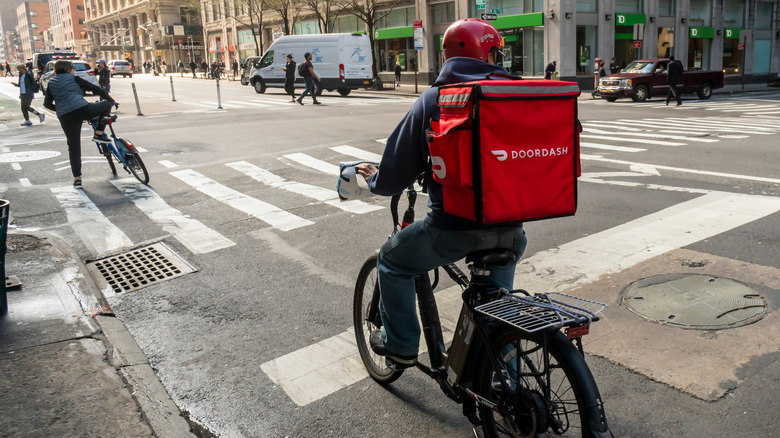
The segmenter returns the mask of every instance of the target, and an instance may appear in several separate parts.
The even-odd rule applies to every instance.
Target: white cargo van
[[[284,88],[285,72],[282,68],[286,65],[286,56],[289,52],[298,66],[304,62],[304,53],[310,52],[315,73],[320,77],[321,81],[318,87],[318,94],[324,89],[328,91],[336,90],[343,96],[347,96],[352,89],[367,88],[373,86],[372,63],[372,54],[369,39],[365,34],[327,34],[283,36],[275,40],[260,60],[255,63],[249,81],[257,93],[264,93],[267,87]],[[296,88],[305,87],[304,81],[296,72]]]

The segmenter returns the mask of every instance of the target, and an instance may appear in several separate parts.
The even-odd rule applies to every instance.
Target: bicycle
[[[595,381],[584,359],[582,339],[606,304],[554,292],[531,295],[523,290],[508,291],[488,283],[488,265],[507,265],[514,262],[514,253],[505,249],[472,252],[465,259],[471,273],[470,280],[454,263],[441,267],[462,289],[463,304],[451,345],[446,348],[433,291],[439,283],[438,268],[433,271],[433,283],[427,273],[415,277],[419,315],[431,365],[417,363],[416,367],[436,381],[447,396],[463,406],[463,412],[472,425],[474,435],[478,436],[477,427],[481,426],[485,436],[535,437],[542,434],[556,436],[613,437],[608,427],[602,401]],[[360,356],[370,376],[381,385],[388,385],[400,377],[404,371],[371,350],[368,337],[375,330],[381,330],[377,265],[377,254],[365,261],[359,272],[354,293],[353,314],[356,340]],[[416,193],[411,186],[406,192],[409,204],[400,225],[401,229],[413,221]],[[391,206],[395,233],[399,230],[398,205],[401,194],[392,197]]]
[[[94,131],[97,129],[99,118],[103,117],[102,122],[106,124],[111,134],[109,137],[111,141],[106,143],[95,141],[100,154],[105,156],[114,175],[117,174],[115,162],[122,164],[124,170],[131,174],[139,181],[143,184],[148,184],[149,180],[149,175],[137,149],[129,140],[117,137],[112,124],[118,119],[116,114],[112,114],[108,117],[98,116],[88,121],[91,125]],[[106,147],[108,151],[104,150]]]

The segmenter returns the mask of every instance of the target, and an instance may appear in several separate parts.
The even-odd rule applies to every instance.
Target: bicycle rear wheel
[[[372,300],[377,300],[379,294],[377,263],[377,256],[375,255],[366,260],[359,272],[354,293],[353,311],[354,327],[357,346],[362,360],[370,376],[377,382],[383,385],[391,383],[400,377],[403,372],[387,366],[384,357],[378,355],[371,350],[369,343],[369,337],[372,332],[382,327],[377,308],[376,316],[370,321],[369,310],[372,305]],[[377,302],[373,303],[378,306]]]
[[[143,184],[148,184],[149,180],[149,175],[145,166],[145,165],[139,155],[137,153],[131,155],[129,154],[125,156],[129,164],[129,169],[134,176]]]
[[[528,438],[540,436],[561,437],[611,437],[596,383],[582,356],[572,343],[558,330],[548,332],[547,342],[549,366],[549,373],[545,373],[545,354],[542,346],[544,338],[542,333],[529,334],[507,326],[491,336],[491,343],[501,368],[500,373],[507,381],[512,394],[508,394],[509,399],[515,401],[511,414],[505,416],[487,407],[480,405],[480,414],[483,424],[483,430],[486,437],[524,437]],[[496,404],[504,390],[488,358],[485,354],[484,360],[478,369],[476,385],[479,394]],[[544,395],[549,393],[549,401]]]

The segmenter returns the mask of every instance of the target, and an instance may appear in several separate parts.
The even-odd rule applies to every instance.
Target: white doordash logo
[[[446,175],[446,166],[444,161],[442,157],[436,156],[431,156],[432,169],[436,177],[440,179],[445,179]]]
[[[555,148],[551,147],[549,148],[545,148],[522,150],[508,152],[504,150],[492,150],[491,153],[495,155],[498,161],[504,161],[511,157],[511,159],[516,159],[535,158],[568,155],[568,147],[559,147]]]

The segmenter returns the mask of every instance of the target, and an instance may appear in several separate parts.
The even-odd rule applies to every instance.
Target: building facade
[[[481,17],[486,10],[497,15],[492,22],[505,38],[504,66],[513,73],[526,77],[541,76],[549,62],[556,59],[559,79],[578,81],[584,89],[592,88],[596,57],[609,63],[613,56],[621,67],[635,59],[674,56],[689,69],[725,70],[727,76],[743,75],[757,82],[780,70],[780,0],[443,0],[410,0],[393,7],[377,24],[374,34],[378,71],[383,79],[390,80],[396,64],[400,64],[406,76],[418,68],[419,82],[432,84],[442,64],[441,39],[445,30],[455,20],[470,17]],[[243,58],[255,52],[244,4],[251,0],[201,0],[204,35],[210,58]],[[263,22],[256,31],[266,49],[280,30],[278,14],[268,11],[263,14]],[[295,34],[320,33],[320,25],[313,13],[301,9],[292,28]],[[366,32],[366,26],[353,15],[342,12],[333,24],[334,32]],[[413,27],[415,20],[422,20],[424,32],[423,50],[418,51],[414,48]]]
[[[136,68],[146,62],[160,64],[163,60],[171,67],[184,58],[187,48],[194,51],[198,47],[202,48],[202,32],[199,20],[199,15],[186,6],[187,1],[183,0],[83,0],[86,11],[86,32],[91,44],[87,55],[94,58],[131,60]]]
[[[51,26],[49,30],[50,40],[50,49],[59,48],[67,48],[72,50],[81,56],[86,56],[88,52],[90,44],[83,33],[85,30],[85,8],[83,0],[48,0],[51,19]]]
[[[29,0],[19,4],[16,9],[17,15],[17,24],[16,31],[20,40],[22,56],[24,61],[31,59],[33,54],[46,49],[44,35],[44,31],[48,30],[51,25],[49,8],[47,0]]]

